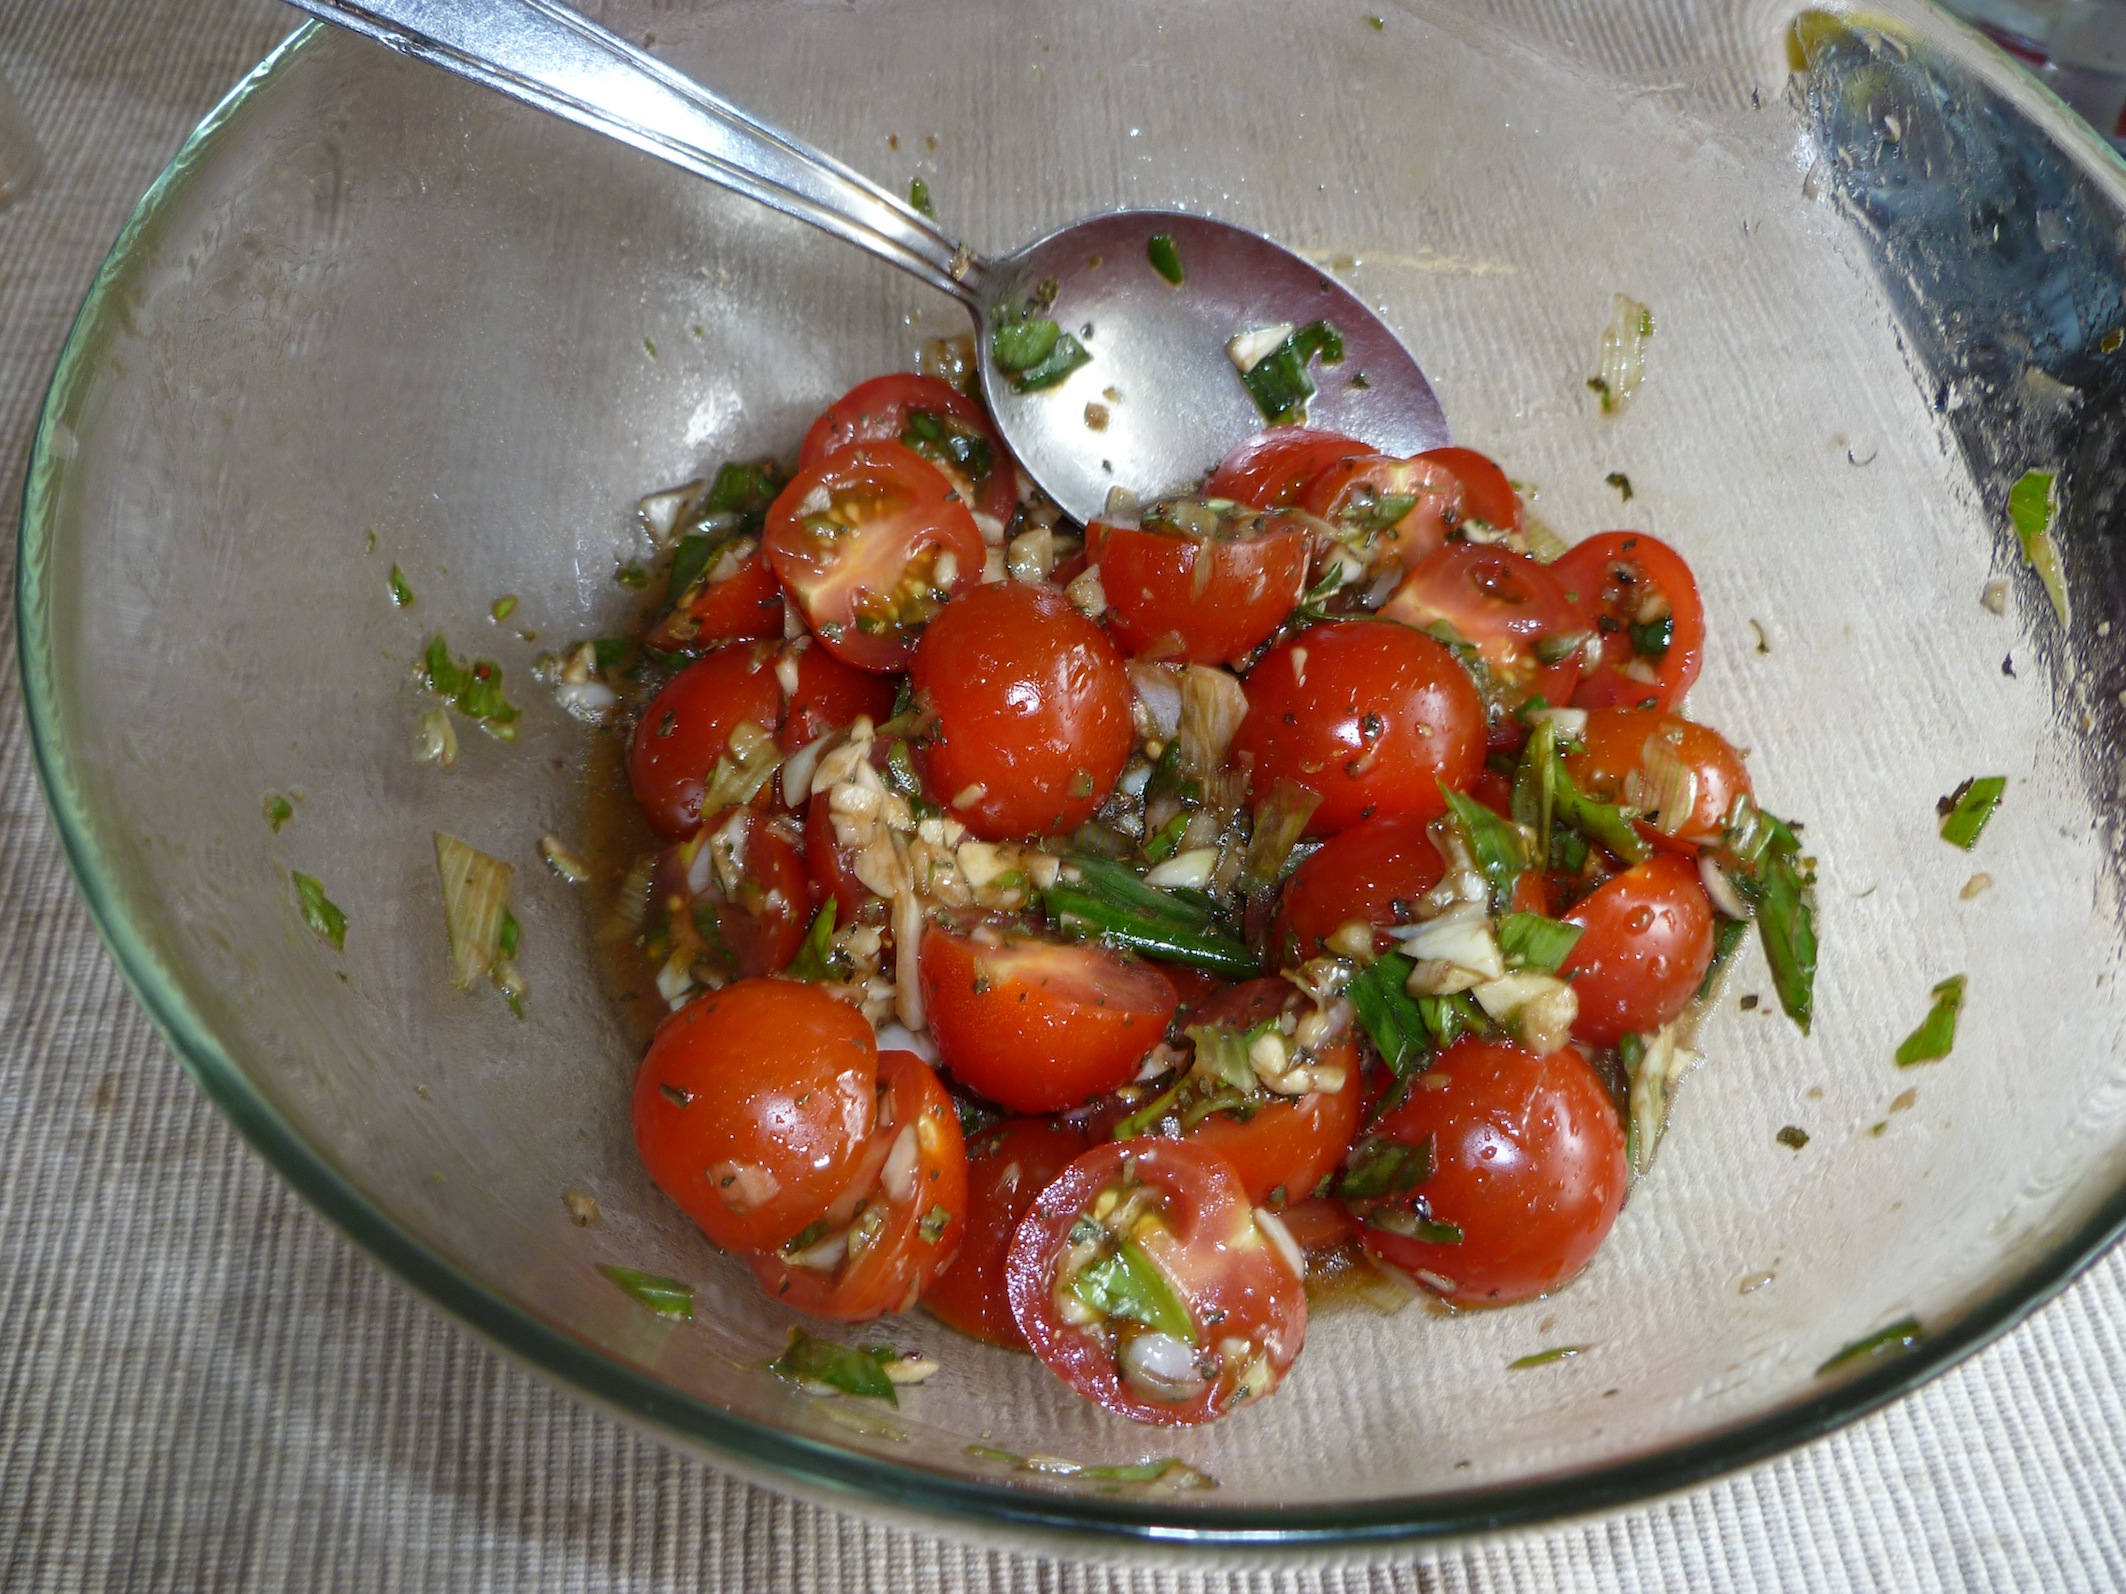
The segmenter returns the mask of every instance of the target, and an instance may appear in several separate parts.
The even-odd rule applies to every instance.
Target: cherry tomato
[[[1384,815],[1358,824],[1331,838],[1300,864],[1284,884],[1270,942],[1285,965],[1301,963],[1328,950],[1327,939],[1353,921],[1374,927],[1376,951],[1389,944],[1381,929],[1416,921],[1416,902],[1440,882],[1446,865],[1431,838],[1426,820],[1406,815]]]
[[[808,1314],[843,1321],[860,1321],[907,1311],[960,1250],[968,1204],[967,1161],[955,1110],[932,1070],[912,1052],[888,1051],[880,1056],[876,1121],[862,1175],[818,1223],[778,1249],[753,1251],[747,1260],[757,1282],[769,1297]]]
[[[784,633],[783,589],[756,541],[748,539],[730,546],[645,635],[644,645],[664,652],[696,651],[731,641],[780,638]]]
[[[767,557],[821,642],[847,664],[883,674],[904,667],[924,626],[950,597],[978,583],[987,551],[971,513],[939,470],[917,453],[895,442],[880,442],[850,447],[798,472],[770,507],[763,546]]]
[[[895,695],[893,684],[883,677],[850,667],[819,646],[806,646],[790,654],[796,689],[789,692],[779,743],[785,752],[795,752],[829,731],[843,729],[861,715],[880,723],[892,714]]]
[[[1404,1099],[1376,1122],[1373,1135],[1402,1147],[1429,1148],[1430,1175],[1403,1193],[1349,1203],[1365,1249],[1436,1293],[1463,1304],[1507,1304],[1555,1289],[1585,1266],[1615,1221],[1626,1187],[1625,1135],[1614,1103],[1589,1062],[1569,1045],[1541,1059],[1504,1042],[1466,1036],[1441,1052]],[[1369,1144],[1363,1139],[1354,1153],[1354,1167],[1363,1167]]]
[[[824,1213],[855,1172],[875,1126],[879,1058],[873,1032],[861,1014],[814,985],[778,980],[744,980],[697,998],[667,1020],[653,1039],[636,1078],[632,1123],[641,1158],[653,1181],[720,1247],[740,1251],[778,1247]]]
[[[644,710],[631,740],[628,771],[633,797],[651,828],[668,841],[688,836],[703,821],[702,804],[712,772],[730,750],[732,735],[744,723],[772,735],[781,718],[781,695],[773,667],[774,651],[761,643],[737,643],[714,651],[683,669],[652,698]]]
[[[1204,498],[1225,499],[1261,510],[1293,507],[1316,476],[1339,459],[1372,452],[1365,443],[1339,434],[1300,427],[1277,427],[1257,435],[1231,453],[1204,483]]]
[[[1296,1360],[1306,1333],[1306,1302],[1298,1266],[1258,1224],[1238,1178],[1224,1161],[1184,1141],[1136,1140],[1101,1146],[1081,1157],[1040,1194],[1017,1229],[1007,1260],[1009,1301],[1030,1348],[1078,1394],[1110,1411],[1147,1423],[1175,1425],[1208,1422],[1271,1392]]]
[[[1294,1242],[1306,1253],[1330,1251],[1355,1236],[1356,1228],[1344,1206],[1338,1200],[1323,1197],[1299,1200],[1279,1210],[1277,1215]]]
[[[933,729],[918,741],[914,756],[928,794],[977,836],[994,840],[1073,831],[1110,792],[1129,754],[1133,736],[1128,678],[1122,658],[1104,632],[1079,613],[1058,589],[1013,581],[978,587],[945,608],[922,638],[909,673],[912,686],[936,716]]]
[[[1565,922],[1580,926],[1583,932],[1563,966],[1580,1004],[1573,1035],[1598,1046],[1615,1046],[1627,1033],[1651,1033],[1675,1017],[1696,993],[1709,967],[1714,945],[1713,913],[1694,864],[1674,854],[1660,854],[1615,876],[1589,894],[1564,916]]]
[[[1583,751],[1566,758],[1568,772],[1582,789],[1606,802],[1631,804],[1657,817],[1660,832],[1653,838],[1689,850],[1719,841],[1738,797],[1750,796],[1751,785],[1739,752],[1713,729],[1671,714],[1627,709],[1598,709],[1588,712]],[[1687,818],[1671,820],[1663,805],[1679,806],[1688,798]]]
[[[1609,532],[1579,543],[1549,568],[1579,608],[1585,625],[1601,638],[1601,663],[1577,685],[1572,700],[1577,707],[1675,709],[1699,675],[1705,636],[1704,612],[1695,580],[1685,561],[1672,548],[1641,532]]]
[[[789,964],[802,942],[808,920],[811,892],[805,859],[797,844],[794,822],[786,815],[769,816],[755,809],[740,809],[662,853],[653,871],[646,948],[653,961],[660,963],[681,945],[695,950],[689,964],[706,961],[728,978],[749,978],[779,972]]]
[[[1110,631],[1128,652],[1178,662],[1213,664],[1241,658],[1277,629],[1303,597],[1313,534],[1300,521],[1281,514],[1225,517],[1216,536],[1198,537],[1151,526],[1140,529],[1095,521],[1087,531],[1087,558],[1100,569]]]
[[[1443,624],[1478,650],[1497,694],[1493,712],[1509,712],[1535,694],[1554,705],[1566,704],[1579,678],[1585,622],[1552,572],[1527,556],[1498,545],[1458,542],[1443,546],[1417,566],[1380,611],[1383,617],[1424,630]]]
[[[884,923],[887,904],[864,886],[856,876],[853,856],[838,842],[827,792],[821,792],[808,799],[804,828],[805,857],[815,905],[834,899],[837,908],[836,925],[842,928],[859,922]]]
[[[935,925],[925,930],[918,955],[921,983],[932,1035],[945,1065],[968,1088],[1018,1113],[1051,1112],[1073,1108],[1124,1083],[1163,1035],[1177,1003],[1172,986],[1158,969],[1094,943],[1065,944],[987,926],[962,934]]]
[[[1501,468],[1489,457],[1473,449],[1451,446],[1428,451],[1417,458],[1450,470],[1462,484],[1461,518],[1478,522],[1500,532],[1522,532],[1525,528],[1525,513],[1520,498]]]
[[[807,469],[855,445],[891,441],[915,450],[944,472],[970,508],[1008,523],[1018,505],[1016,470],[981,404],[935,378],[897,372],[872,378],[853,388],[815,420],[802,442],[799,468]]]
[[[1339,460],[1322,470],[1306,488],[1299,505],[1307,512],[1380,539],[1406,569],[1414,567],[1445,543],[1449,530],[1461,520],[1462,483],[1452,471],[1424,455],[1410,460],[1380,454],[1361,454]]]
[[[1315,625],[1278,643],[1251,671],[1245,683],[1249,709],[1234,740],[1235,757],[1251,763],[1253,787],[1263,793],[1280,777],[1323,796],[1306,829],[1309,835],[1331,835],[1379,813],[1431,818],[1446,808],[1440,785],[1463,790],[1476,778],[1484,759],[1484,707],[1476,689],[1445,645],[1406,627],[1375,620],[1344,620]]]
[[[1048,1118],[1013,1119],[977,1134],[967,1144],[968,1210],[965,1235],[957,1259],[938,1277],[923,1297],[923,1304],[950,1328],[993,1343],[1022,1348],[1026,1342],[1010,1309],[1005,1265],[1014,1233],[1030,1204],[1071,1162],[1091,1148],[1089,1138],[1082,1128]]]

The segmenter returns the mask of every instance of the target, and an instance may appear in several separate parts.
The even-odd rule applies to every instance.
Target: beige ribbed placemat
[[[930,1538],[793,1501],[673,1455],[508,1364],[403,1290],[295,1199],[191,1086],[129,998],[78,902],[41,804],[10,668],[0,703],[0,1589],[662,1590],[1127,1591],[1498,1589],[2118,1589],[2126,1582],[2126,1258],[2116,1255],[2006,1340],[1887,1412],[1757,1471],[1639,1511],[1500,1542],[1414,1551],[1325,1571],[1270,1564],[1238,1574],[1047,1561]],[[124,216],[200,115],[297,20],[270,0],[0,0],[0,61],[48,157],[42,186],[0,216],[0,503],[16,504],[38,402],[76,304]]]

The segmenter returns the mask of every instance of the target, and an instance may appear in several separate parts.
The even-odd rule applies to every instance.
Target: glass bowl
[[[1124,204],[1214,210],[1305,250],[1379,306],[1421,356],[1460,439],[1499,455],[1571,538],[1624,523],[1675,543],[1700,571],[1713,629],[1695,712],[1749,744],[1767,805],[1802,816],[1821,868],[1822,973],[1813,1035],[1779,1020],[1753,949],[1705,1029],[1660,1156],[1591,1269],[1549,1301],[1487,1313],[1321,1311],[1299,1371],[1277,1398],[1202,1431],[1150,1432],[1080,1404],[1030,1359],[961,1340],[919,1315],[888,1328],[944,1365],[894,1410],[809,1396],[762,1371],[790,1324],[645,1181],[629,1139],[630,1026],[596,978],[593,914],[535,855],[542,834],[580,840],[611,743],[565,716],[530,674],[541,650],[623,628],[639,601],[613,574],[644,551],[633,501],[728,457],[787,449],[822,402],[956,325],[954,308],[857,253],[654,162],[338,34],[304,30],[231,94],[142,203],[92,290],[53,384],[27,488],[18,596],[26,693],[49,799],[87,898],[127,976],[199,1083],[309,1200],[432,1299],[565,1386],[741,1468],[858,1503],[959,1521],[1228,1543],[1340,1542],[1521,1523],[1647,1495],[1765,1455],[1867,1411],[2002,1329],[2108,1242],[2126,1213],[2126,992],[2119,983],[2121,583],[2112,555],[2122,395],[2121,166],[2059,106],[1941,14],[1898,4],[1846,25],[1765,3],[1290,5],[1270,0],[818,6],[616,0],[608,25],[897,188],[916,176],[976,246],[1009,247],[1078,214]],[[527,1014],[450,986],[430,838],[443,829],[515,864]],[[510,745],[468,731],[454,771],[415,761],[413,662],[435,634],[502,665],[523,733]],[[2058,470],[2069,625],[2061,625],[2007,524],[2008,487],[2029,468]],[[1586,387],[1617,291],[1654,308],[1645,388],[1607,418]],[[1111,1464],[1179,1456],[1219,1484],[1190,1492],[1013,1468],[999,1453]],[[1953,1056],[1909,1071],[1892,1062],[1938,979],[1962,973],[1970,992]],[[2007,799],[1972,855],[1937,838],[1935,799],[1981,774],[2008,776]],[[656,1318],[596,1271],[611,1262],[694,1282],[695,1321]],[[313,875],[348,914],[343,956],[304,925],[291,873]],[[1826,1361],[1891,1327],[1881,1354]]]

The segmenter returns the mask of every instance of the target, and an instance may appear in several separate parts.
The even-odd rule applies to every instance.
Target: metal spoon
[[[1386,452],[1408,455],[1449,441],[1442,410],[1416,362],[1379,317],[1317,267],[1255,233],[1206,217],[1159,211],[1121,211],[1079,220],[1003,258],[984,262],[923,215],[846,166],[731,104],[553,0],[290,0],[313,15],[618,139],[869,250],[962,303],[974,317],[983,391],[1003,438],[1036,483],[1070,515],[1083,522],[1103,512],[1113,488],[1150,494],[1199,475],[1267,423],[1226,351],[1234,337],[1279,325],[1330,321],[1343,340],[1343,360],[1313,368],[1308,424],[1358,435]],[[1022,392],[990,355],[993,331],[1029,310],[1078,337],[1091,358],[1056,384]],[[1147,251],[1156,235],[1170,237],[1185,279],[1177,286],[1155,269]]]

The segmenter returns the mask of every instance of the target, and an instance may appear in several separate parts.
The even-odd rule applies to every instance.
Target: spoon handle
[[[846,165],[742,110],[554,0],[292,0],[298,8],[404,53],[616,138],[868,250],[980,312],[981,264],[925,217]]]

